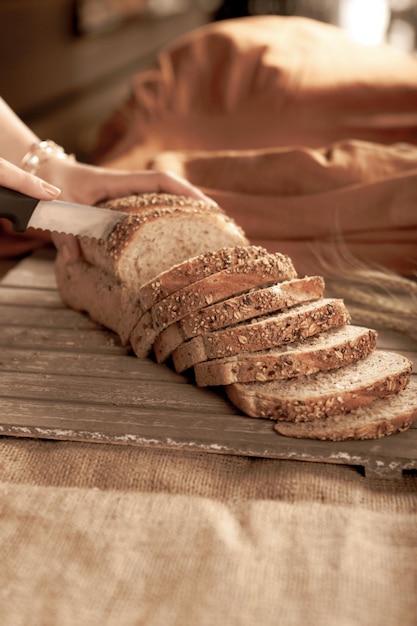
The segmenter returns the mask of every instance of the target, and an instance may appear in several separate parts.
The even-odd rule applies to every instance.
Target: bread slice
[[[417,418],[417,382],[410,381],[409,385],[397,394],[378,399],[367,406],[356,409],[346,414],[338,414],[328,417],[315,419],[307,422],[292,422],[280,421],[275,424],[274,428],[279,434],[289,437],[338,441],[350,439],[357,440],[374,439],[407,430]]]
[[[310,337],[332,328],[350,323],[350,317],[342,299],[322,299],[316,302],[300,305],[286,310],[275,315],[269,315],[230,327],[209,333],[203,333],[180,345],[171,355],[176,372],[182,372],[204,361],[235,355],[244,352],[252,352],[276,347]]]
[[[296,272],[291,260],[287,256],[280,253],[262,255],[258,258],[250,259],[208,276],[179,290],[160,301],[139,319],[131,334],[130,341],[136,356],[146,356],[151,350],[154,342],[159,333],[167,327],[189,314],[228,297],[248,291],[252,287],[269,285],[281,280],[288,280],[296,277]]]
[[[156,338],[153,347],[156,359],[160,363],[164,362],[178,346],[187,340],[200,333],[214,331],[256,317],[294,306],[306,302],[317,300],[323,297],[324,289],[324,281],[322,277],[314,276],[286,281],[263,288],[255,288],[238,296],[232,297],[199,310],[188,315],[163,330]]]
[[[267,417],[275,420],[304,421],[347,413],[360,407],[366,406],[375,400],[398,392],[409,383],[412,367],[412,362],[403,355],[381,350],[376,350],[364,359],[330,372],[322,372],[297,378],[260,383],[234,383],[225,387],[226,392],[231,401],[246,414],[255,417]]]
[[[329,330],[304,341],[289,344],[285,346],[252,353],[244,352],[234,356],[204,362],[196,364],[194,370],[196,383],[200,386],[215,386],[226,385],[238,382],[266,382],[270,380],[291,378],[339,368],[365,357],[376,348],[377,332],[370,329],[352,325],[347,325],[339,328]]]
[[[216,205],[208,204],[201,200],[168,194],[140,194],[108,201],[101,206],[129,213],[115,227],[106,241],[80,238],[80,244],[84,260],[126,284],[141,286],[165,270],[182,261],[208,251],[230,246],[245,246],[249,243],[241,228]]]

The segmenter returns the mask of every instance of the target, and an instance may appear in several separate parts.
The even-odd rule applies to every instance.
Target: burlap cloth
[[[323,626],[414,626],[417,622],[417,480],[414,474],[398,480],[366,479],[356,468],[303,462],[267,460],[97,444],[4,439],[0,441],[1,505],[0,613],[2,626],[172,626],[318,625]]]

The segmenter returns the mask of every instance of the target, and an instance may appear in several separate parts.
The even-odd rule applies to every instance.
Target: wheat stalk
[[[414,339],[417,339],[416,323],[417,319],[417,281],[412,277],[408,278],[400,275],[386,268],[364,263],[352,255],[342,239],[338,237],[332,249],[331,258],[326,258],[319,250],[319,246],[314,249],[326,283],[326,290],[329,295],[341,298],[346,302],[354,322],[359,324],[396,330],[406,334]]]

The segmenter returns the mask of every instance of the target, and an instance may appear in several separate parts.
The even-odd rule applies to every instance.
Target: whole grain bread
[[[81,259],[68,265],[64,257],[58,254],[55,265],[56,276],[63,302],[75,310],[88,312],[92,319],[117,333],[125,346],[129,343],[132,330],[140,318],[142,319],[141,329],[145,333],[152,330],[151,317],[148,325],[146,321],[148,316],[144,311],[150,302],[158,303],[160,297],[170,289],[174,290],[177,285],[186,285],[208,274],[266,255],[267,251],[263,248],[252,246],[235,246],[209,252],[189,259],[160,275],[161,279],[146,283],[143,288],[136,284],[126,284],[104,270]],[[149,334],[151,341],[144,339],[142,344],[147,346],[146,350],[138,352],[137,356],[148,356],[155,334]],[[164,285],[164,290],[158,289],[157,284]],[[168,275],[174,275],[174,280],[169,281]],[[150,284],[157,286],[151,290]]]
[[[294,422],[280,421],[275,424],[274,428],[279,434],[290,437],[338,441],[350,439],[357,440],[374,439],[406,430],[417,420],[417,382],[411,381],[405,389],[387,397],[377,399],[368,405],[349,412],[303,422]]]
[[[281,281],[296,278],[297,274],[290,258],[280,253],[271,253],[240,263],[221,271],[210,275],[197,282],[187,286],[164,299],[151,308],[155,329],[159,332],[171,324],[185,316],[206,306],[237,294],[245,292],[254,286],[258,287],[272,284]]]
[[[237,296],[229,298],[191,313],[175,323],[170,325],[156,337],[153,347],[156,359],[160,363],[164,362],[179,345],[200,333],[214,331],[252,318],[271,313],[303,303],[320,299],[324,292],[324,281],[322,277],[315,276],[285,281],[263,288],[254,288],[249,291]]]
[[[123,335],[123,328],[126,328],[126,321],[132,314],[136,320],[135,311],[129,311],[132,302],[130,292],[119,282],[102,270],[85,262],[81,259],[71,263],[67,263],[64,257],[58,253],[55,264],[55,273],[62,301],[68,306],[77,311],[87,312],[92,320],[108,328],[119,335],[123,344],[127,345],[128,337]]]
[[[115,228],[107,241],[79,238],[83,259],[74,263],[67,263],[65,257],[58,252],[55,265],[57,282],[62,300],[69,306],[77,310],[86,311],[94,320],[116,332],[124,344],[128,343],[132,329],[143,312],[138,296],[141,287],[163,271],[189,258],[204,254],[210,258],[210,253],[218,248],[230,250],[237,248],[244,250],[251,248],[241,229],[230,220],[219,207],[196,200],[170,194],[141,194],[105,202],[101,206],[130,213]],[[234,256],[231,252],[215,255],[216,259],[225,257],[231,265],[234,261]]]
[[[244,352],[251,352],[273,348],[310,337],[332,328],[350,323],[350,316],[342,300],[323,298],[316,302],[296,306],[274,315],[272,314],[220,330],[201,334],[187,341],[174,350],[172,354],[172,361],[177,372],[182,372],[204,361],[235,355]]]
[[[208,251],[230,246],[245,246],[249,243],[241,228],[216,205],[212,205],[201,200],[168,194],[152,193],[134,195],[101,203],[103,207],[125,212],[127,217],[119,222],[106,241],[80,238],[80,244],[84,260],[94,266],[102,269],[122,282],[131,285],[143,285],[165,270],[182,261]]]
[[[325,371],[335,369],[364,358],[376,348],[377,333],[373,330],[352,325],[347,325],[339,328],[329,330],[309,339],[273,349],[250,353],[246,352],[233,356],[204,362],[196,364],[194,368],[195,380],[198,386],[215,386],[226,385],[238,382],[266,382],[270,380],[291,378],[309,375],[319,371]]]
[[[201,309],[213,303],[246,291],[255,286],[260,287],[296,277],[296,272],[291,260],[285,255],[278,253],[262,254],[257,258],[250,258],[242,262],[210,275],[175,292],[155,304],[145,315],[141,316],[131,334],[130,341],[135,354],[142,356],[149,354],[159,333],[167,327],[191,313]]]
[[[363,359],[330,372],[322,372],[297,378],[259,383],[234,383],[225,387],[226,392],[231,401],[240,409],[252,417],[266,417],[276,420],[297,421],[307,421],[347,413],[360,407],[366,406],[377,399],[397,393],[406,387],[410,380],[412,364],[405,356],[387,351],[376,350]]]

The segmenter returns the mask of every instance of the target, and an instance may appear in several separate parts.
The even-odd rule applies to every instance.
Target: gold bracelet
[[[50,140],[42,140],[44,141],[37,142],[32,145],[30,149],[23,158],[20,164],[20,168],[32,174],[36,174],[39,168],[43,163],[51,158],[55,158],[67,160],[75,161],[75,156],[72,154],[67,154],[61,146]]]

